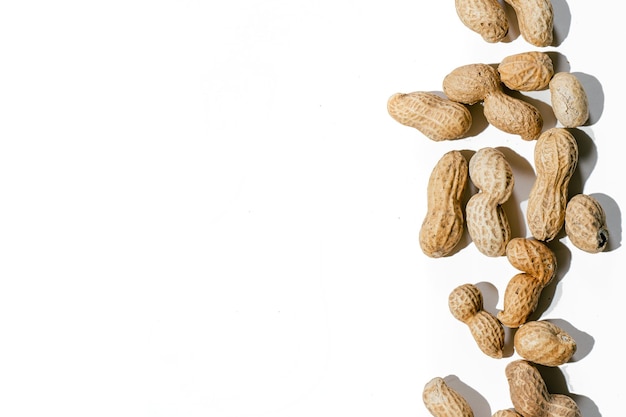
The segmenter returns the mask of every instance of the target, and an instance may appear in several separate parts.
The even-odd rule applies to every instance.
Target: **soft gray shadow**
[[[553,27],[553,41],[552,46],[557,46],[561,45],[568,35],[571,27],[571,13],[568,5],[565,0],[551,0],[554,18]]]
[[[502,0],[499,1],[503,7],[507,18],[509,23],[509,28],[506,38],[501,42],[506,43],[510,43],[514,41],[520,37],[520,33],[519,28],[517,16],[513,8],[509,4]]]
[[[590,398],[573,393],[571,393],[567,385],[566,379],[560,367],[548,367],[540,365],[534,365],[536,366],[544,381],[548,390],[552,394],[560,394],[569,396],[576,402],[583,416],[588,417],[601,417],[602,415],[597,406]]]
[[[605,252],[613,251],[621,247],[622,233],[622,222],[621,211],[616,201],[608,195],[600,193],[589,194],[596,199],[600,204],[605,212],[608,232],[609,230],[609,240]]]
[[[507,147],[498,147],[497,149],[503,153],[513,172],[514,178],[514,183],[513,192],[508,201],[503,204],[503,208],[509,221],[512,237],[522,237],[526,236],[526,221],[522,212],[521,203],[527,200],[536,178],[533,167],[528,160],[511,149]]]
[[[465,135],[465,137],[473,137],[477,136],[486,129],[490,125],[484,115],[483,106],[482,102],[480,102],[475,104],[467,106],[470,112],[472,119],[472,123],[469,130]]]
[[[469,403],[474,415],[480,416],[485,415],[492,415],[489,403],[484,396],[483,396],[477,391],[465,383],[461,381],[459,377],[455,375],[448,375],[443,378],[446,384],[462,396]]]
[[[532,314],[528,318],[529,321],[535,320],[539,320],[546,311],[553,304],[558,284],[567,274],[570,268],[572,254],[568,247],[555,238],[553,241],[545,243],[555,254],[557,261],[557,267],[555,275],[551,282],[542,289],[537,306]]]
[[[590,136],[584,130],[573,128],[575,129],[567,129],[574,137],[578,145],[578,150],[579,156],[577,166],[569,184],[569,195],[572,196],[583,192],[585,183],[588,178],[595,167],[597,163],[597,158],[598,158],[596,145]]]
[[[565,56],[559,52],[551,51],[546,52],[551,59],[553,64],[554,73],[563,72],[570,72],[571,68],[570,64],[566,56]]]
[[[547,319],[546,321],[553,323],[571,336],[574,340],[576,344],[576,350],[569,362],[577,362],[588,356],[594,346],[595,340],[591,335],[576,328],[567,321],[560,319]]]
[[[589,118],[585,124],[585,126],[593,125],[600,119],[604,109],[604,103],[605,99],[603,89],[601,84],[597,78],[588,74],[579,72],[574,72],[571,74],[575,75],[582,85],[588,99],[589,114]]]

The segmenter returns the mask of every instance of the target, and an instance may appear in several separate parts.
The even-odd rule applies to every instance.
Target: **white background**
[[[193,417],[426,416],[420,393],[427,380],[440,375],[467,398],[479,417],[511,406],[503,367],[517,357],[508,344],[506,357],[498,361],[479,352],[464,324],[455,320],[446,308],[449,291],[465,282],[477,283],[484,292],[486,309],[497,313],[507,281],[517,272],[504,259],[481,256],[467,237],[452,257],[431,260],[421,253],[417,237],[425,212],[426,182],[434,164],[449,149],[471,152],[490,145],[505,151],[517,179],[514,195],[505,207],[516,236],[528,236],[523,212],[533,178],[533,144],[487,126],[477,106],[471,138],[434,143],[415,130],[398,124],[386,112],[386,99],[395,92],[440,91],[442,78],[455,67],[470,63],[496,63],[509,54],[538,49],[523,41],[513,25],[508,43],[488,44],[460,23],[452,1],[253,1],[214,2],[197,0],[29,1],[1,1],[0,22],[0,414],[7,417],[40,416]],[[622,403],[624,262],[622,251],[623,157],[623,15],[595,2],[554,0],[556,44],[548,49],[558,69],[578,74],[592,103],[590,124],[576,131],[581,160],[570,190],[595,195],[607,211],[611,240],[607,252],[591,255],[574,248],[564,236],[551,245],[560,260],[558,276],[544,292],[538,315],[562,325],[577,339],[579,349],[572,362],[546,373],[551,391],[572,394],[586,417],[621,415]],[[546,129],[556,125],[544,92],[523,95],[543,111]]]

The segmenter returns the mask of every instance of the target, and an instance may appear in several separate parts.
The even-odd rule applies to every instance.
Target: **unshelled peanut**
[[[554,28],[554,14],[551,2],[550,0],[505,0],[514,10],[518,20],[518,24],[521,36],[529,43],[538,47],[546,47],[552,45],[554,36],[553,32]]]
[[[537,307],[542,290],[551,282],[556,273],[557,261],[554,252],[543,243],[533,239],[517,237],[510,240],[507,245],[506,254],[511,265],[522,272],[512,277],[506,287],[503,299],[503,308],[497,315],[498,320],[504,325],[510,328],[517,328],[528,321],[529,316],[534,312]]]
[[[550,98],[553,111],[557,120],[566,128],[575,128],[583,125],[589,120],[589,103],[587,94],[581,82],[574,74],[567,72],[560,72],[555,74],[549,82]]]
[[[549,392],[544,380],[537,368],[531,362],[524,360],[515,360],[507,365],[505,369],[505,373],[509,387],[510,398],[515,410],[524,417],[581,417],[582,415],[576,402],[569,396],[562,394],[553,394]]]
[[[522,91],[536,91],[543,90],[549,87],[549,84],[554,74],[554,68],[552,60],[548,54],[540,51],[530,51],[505,57],[499,64],[497,69],[502,83],[511,90]]]
[[[536,178],[529,195],[526,216],[529,229],[533,237],[542,241],[550,241],[554,239],[563,227],[568,196],[568,187],[578,162],[578,145],[572,134],[564,128],[551,128],[540,135],[535,145],[534,152],[534,159],[536,174]]]
[[[604,251],[608,245],[609,237],[609,232],[607,226],[605,211],[597,199],[589,195],[583,194],[576,194],[567,204],[565,214],[565,230],[566,234],[573,245],[582,250],[589,253],[596,253]]]
[[[482,101],[484,114],[487,121],[496,128],[507,133],[518,135],[524,140],[535,140],[540,134],[543,127],[543,119],[538,109],[526,101],[510,96],[503,91],[498,71],[493,67],[487,64],[478,63],[465,65],[456,68],[443,78],[443,91],[450,100],[465,104],[473,104]]]
[[[490,313],[484,310],[483,301],[483,296],[479,288],[473,284],[466,284],[456,287],[450,294],[448,300],[448,305],[451,313],[458,320],[464,323],[469,327],[471,334],[481,351],[487,355],[493,358],[499,359],[503,357],[504,337],[505,339],[504,329],[501,323]]]
[[[496,0],[456,0],[455,3],[457,14],[463,24],[471,30],[481,35],[484,40],[490,43],[494,43],[502,41],[507,35],[509,28],[509,23],[504,9],[501,3]]]
[[[448,255],[460,241],[464,230],[464,217],[461,202],[468,179],[468,164],[466,158],[458,151],[454,150],[448,152],[443,155],[432,170],[427,187],[427,212],[420,229],[419,236],[420,247],[427,256],[437,258]]]
[[[478,250],[485,255],[492,257],[505,255],[506,246],[512,236],[508,219],[502,206],[511,196],[514,184],[513,172],[503,153],[495,148],[488,147],[478,150],[471,158],[469,164],[469,174],[470,178],[479,191],[470,198],[466,206],[466,221],[469,234]]]
[[[435,377],[426,384],[423,390],[422,397],[424,404],[430,413],[435,417],[474,417],[473,411],[467,400],[455,390],[448,386],[443,378],[439,377]]]
[[[514,338],[514,347],[517,353],[523,358],[536,364],[553,367],[559,366],[568,362],[572,357],[576,351],[577,347],[575,340],[564,330],[555,324],[544,320],[539,321],[529,321],[519,327],[515,333]]]
[[[471,114],[465,105],[430,92],[413,92],[411,93],[396,93],[388,99],[387,107],[389,115],[403,125],[415,128],[431,140],[436,141],[450,140],[462,138],[467,132],[471,126],[472,122]]]

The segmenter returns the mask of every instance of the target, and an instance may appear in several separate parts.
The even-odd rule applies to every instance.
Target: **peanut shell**
[[[538,51],[531,51],[508,56],[503,59],[498,66],[498,70],[502,83],[512,90],[521,91],[537,91],[547,89],[554,74],[554,69],[552,61],[548,54]]]
[[[473,417],[474,413],[466,399],[453,389],[447,385],[443,378],[439,377],[435,377],[426,384],[423,390],[422,397],[424,403],[429,412],[435,417]]]
[[[473,31],[481,35],[486,42],[495,43],[503,40],[507,35],[509,28],[508,20],[503,6],[496,0],[456,0],[455,5],[458,16],[464,25]]]
[[[566,207],[565,216],[565,231],[570,241],[578,248],[589,253],[596,253],[604,251],[608,245],[609,233],[606,222],[606,215],[604,210],[598,201],[590,195],[582,194],[578,194],[571,198]]]
[[[556,118],[565,128],[573,128],[581,126],[585,124],[589,117],[589,107],[587,94],[582,84],[575,75],[567,72],[559,72],[553,76],[549,84],[551,104]]]
[[[416,129],[433,141],[438,141],[458,139],[464,136],[471,126],[472,120],[471,113],[464,105],[429,92],[415,92],[406,94],[400,93],[392,95],[389,99],[387,105],[388,113],[397,121],[402,124]]]
[[[576,350],[576,342],[568,333],[553,323],[544,320],[540,321],[529,321],[519,327],[514,336],[514,347],[517,353],[523,358],[534,363],[552,367],[559,366],[568,362],[572,357]]]
[[[461,200],[468,180],[468,165],[464,156],[458,151],[452,150],[443,155],[432,170],[427,187],[427,212],[420,229],[419,236],[420,247],[427,256],[437,258],[448,255],[460,241],[464,231],[464,218],[461,204]]]
[[[564,128],[551,128],[540,135],[535,145],[534,154],[535,169],[537,176],[529,195],[526,215],[528,227],[533,237],[538,240],[547,242],[553,240],[562,229],[565,218],[565,211],[568,199],[568,187],[577,165],[578,159],[578,145],[572,134]]]

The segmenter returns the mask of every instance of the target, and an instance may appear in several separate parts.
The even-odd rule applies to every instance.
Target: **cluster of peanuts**
[[[476,285],[469,283],[454,288],[448,296],[449,310],[454,317],[467,326],[478,348],[489,357],[502,359],[505,340],[505,327],[514,330],[513,347],[522,359],[512,361],[506,366],[505,373],[509,386],[512,408],[494,412],[493,417],[531,417],[582,416],[576,401],[567,395],[550,393],[536,365],[557,367],[570,361],[576,350],[576,342],[567,332],[547,320],[529,320],[538,305],[542,291],[556,276],[557,258],[547,244],[563,231],[574,246],[587,253],[599,253],[606,249],[609,237],[605,211],[597,200],[590,195],[578,194],[569,198],[568,185],[578,165],[578,144],[570,130],[584,125],[589,119],[588,97],[579,79],[570,72],[555,72],[551,57],[543,51],[531,51],[505,57],[496,65],[476,63],[458,67],[442,78],[443,94],[421,91],[394,94],[387,100],[388,113],[399,123],[414,128],[433,141],[464,139],[473,122],[468,106],[481,103],[487,123],[508,134],[517,135],[524,141],[534,141],[534,163],[536,178],[529,195],[526,216],[530,237],[513,236],[503,205],[511,197],[515,183],[513,171],[504,154],[496,148],[486,147],[478,150],[467,160],[459,150],[446,152],[434,166],[427,185],[427,212],[419,232],[419,243],[424,254],[434,259],[451,255],[463,236],[465,228],[478,251],[489,257],[505,256],[511,265],[520,272],[510,279],[504,292],[503,309],[495,315],[484,310],[482,293]],[[456,0],[456,9],[461,22],[488,42],[501,42],[508,33],[508,21],[502,4],[496,0]],[[539,48],[553,43],[553,11],[550,0],[507,0],[519,21],[520,34],[529,43]],[[473,412],[467,401],[439,376],[425,384],[422,401],[434,417],[473,417]],[[549,90],[551,107],[560,126],[544,130],[542,114],[534,105],[508,94],[507,90],[523,92]],[[463,206],[463,196],[470,179],[477,190]]]

